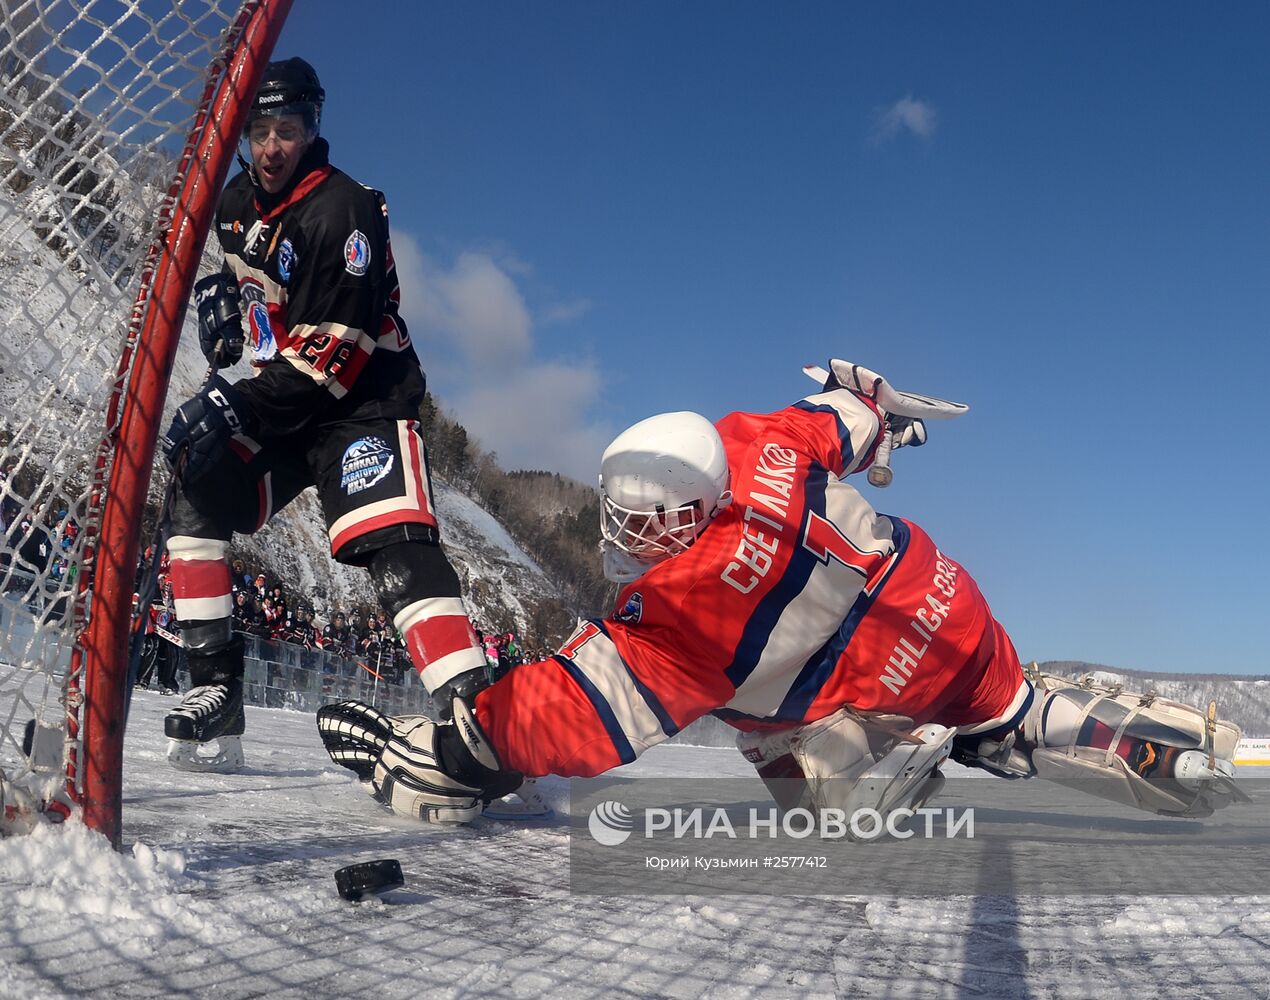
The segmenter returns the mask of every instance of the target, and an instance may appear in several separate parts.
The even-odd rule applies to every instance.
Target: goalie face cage
[[[64,816],[80,805],[85,821],[119,845],[122,759],[128,645],[140,542],[159,426],[187,301],[220,190],[233,160],[251,99],[292,3],[286,0],[0,0],[0,468],[0,832],[27,828],[41,813]]]

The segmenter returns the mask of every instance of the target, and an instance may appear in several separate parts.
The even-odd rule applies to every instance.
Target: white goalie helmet
[[[712,518],[731,502],[728,465],[723,442],[713,425],[704,416],[688,411],[658,414],[629,427],[610,444],[602,456],[600,476],[602,545],[606,578],[627,584],[656,563],[685,551],[697,538]]]

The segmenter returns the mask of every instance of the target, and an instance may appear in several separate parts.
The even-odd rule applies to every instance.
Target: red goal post
[[[28,291],[25,300],[0,298],[0,320],[18,317],[0,332],[0,487],[4,529],[0,536],[0,783],[0,826],[21,827],[15,814],[30,803],[50,814],[81,808],[84,821],[118,846],[121,840],[122,760],[132,602],[156,445],[186,308],[220,192],[235,155],[252,96],[274,47],[293,0],[119,2],[115,0],[8,1],[0,43],[0,244],[20,247],[11,280]],[[89,441],[86,453],[66,445],[79,432]],[[50,371],[37,368],[45,355],[53,360]],[[91,361],[77,368],[76,351]]]

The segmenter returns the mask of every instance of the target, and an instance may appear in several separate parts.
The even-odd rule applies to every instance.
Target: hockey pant
[[[426,687],[432,691],[472,671],[484,671],[485,660],[461,601],[459,578],[441,549],[426,454],[417,421],[376,418],[323,425],[294,438],[265,445],[239,434],[217,468],[191,486],[184,485],[175,503],[169,548],[176,613],[186,639],[193,647],[222,645],[228,641],[232,587],[225,557],[233,533],[253,533],[309,486],[315,486],[322,506],[333,557],[340,562],[369,569],[380,601],[401,631]]]

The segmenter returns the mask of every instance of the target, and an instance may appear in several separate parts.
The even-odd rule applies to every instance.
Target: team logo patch
[[[248,310],[251,339],[251,363],[257,365],[265,363],[276,354],[276,343],[266,307],[263,303],[253,303]]]
[[[617,621],[628,624],[636,624],[642,619],[643,605],[642,593],[637,592],[632,594],[614,616]]]
[[[241,294],[247,305],[246,313],[249,327],[250,355],[249,360],[252,365],[258,367],[264,365],[276,355],[277,345],[266,305],[263,287],[256,281],[249,279],[241,287]]]
[[[291,241],[287,239],[282,241],[278,251],[277,264],[277,269],[280,277],[284,283],[289,282],[290,276],[296,262],[296,255]]]
[[[341,486],[347,496],[352,496],[373,486],[385,478],[393,467],[395,455],[386,441],[376,435],[359,439],[347,448],[342,459]]]
[[[357,276],[365,274],[369,266],[371,258],[371,251],[367,237],[358,230],[354,230],[347,239],[344,248],[344,254],[346,271]]]

